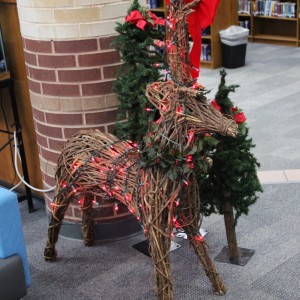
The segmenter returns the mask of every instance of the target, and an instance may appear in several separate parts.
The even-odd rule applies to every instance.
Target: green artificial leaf
[[[166,173],[166,175],[170,180],[175,181],[178,177],[178,175],[175,169],[171,168],[173,169],[169,169]]]
[[[190,150],[192,151],[189,151],[188,155],[192,155],[196,153],[198,151],[198,147],[196,146],[195,146]]]

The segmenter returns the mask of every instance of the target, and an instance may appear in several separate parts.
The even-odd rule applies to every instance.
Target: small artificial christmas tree
[[[256,192],[263,192],[258,178],[256,169],[260,165],[250,150],[255,146],[252,141],[248,136],[248,129],[245,122],[246,120],[244,113],[239,109],[233,105],[232,101],[228,98],[230,92],[234,92],[238,85],[226,85],[225,78],[227,74],[224,69],[221,72],[220,70],[221,80],[219,87],[212,104],[217,109],[225,115],[232,117],[238,125],[238,133],[236,138],[224,137],[218,134],[216,137],[219,142],[214,150],[210,155],[213,162],[212,166],[206,179],[202,179],[200,191],[202,209],[203,215],[209,215],[212,213],[218,213],[224,215],[229,255],[230,259],[238,258],[239,254],[236,237],[235,228],[238,218],[243,214],[247,214],[250,206],[256,202],[257,198]],[[234,217],[234,209],[236,213]]]
[[[146,104],[148,107],[148,101],[145,95],[146,87],[148,83],[158,81],[160,77],[159,68],[162,62],[162,56],[153,47],[154,39],[159,39],[163,37],[163,33],[160,25],[164,25],[164,20],[156,17],[153,13],[140,5],[138,0],[135,0],[129,10],[124,24],[117,23],[116,31],[120,34],[114,40],[112,45],[120,52],[123,62],[117,73],[117,80],[114,86],[114,90],[117,94],[120,102],[119,108],[120,112],[117,118],[118,121],[116,125],[115,134],[122,139],[129,139],[140,142],[147,131],[149,123],[148,119],[149,115],[145,110]]]

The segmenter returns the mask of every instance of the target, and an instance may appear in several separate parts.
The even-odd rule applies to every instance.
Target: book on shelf
[[[250,11],[251,1],[247,0],[239,0],[238,3],[238,13],[241,14],[245,14],[250,15]]]
[[[159,7],[158,4],[158,0],[148,0],[148,4],[150,8],[151,9],[155,9]]]
[[[249,29],[249,32],[251,28],[251,24],[250,20],[240,20],[238,23],[240,27],[246,28]]]
[[[201,57],[201,61],[211,61],[211,44],[209,43],[203,43],[202,46]]]
[[[209,36],[211,34],[210,30],[210,26],[207,27],[203,29],[202,30],[202,36]]]
[[[296,18],[296,3],[292,2],[281,2],[277,0],[276,1],[272,0],[256,0],[258,1],[253,1],[253,8],[252,6],[253,14],[256,16],[274,17],[277,18]]]

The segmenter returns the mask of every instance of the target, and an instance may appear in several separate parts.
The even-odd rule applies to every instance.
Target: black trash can
[[[231,26],[224,30],[220,31],[221,46],[223,65],[226,68],[237,68],[245,65],[247,42],[249,33],[249,29],[244,28],[239,26]]]

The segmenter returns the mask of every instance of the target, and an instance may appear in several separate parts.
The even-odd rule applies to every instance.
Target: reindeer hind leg
[[[93,207],[93,199],[92,195],[87,195],[84,200],[84,202],[82,208],[82,227],[81,227],[84,239],[84,242],[85,246],[92,246],[94,242],[95,236],[95,234],[92,226],[93,224],[93,218],[92,213]]]
[[[53,203],[51,215],[49,224],[48,229],[48,237],[46,245],[44,252],[44,257],[46,261],[54,261],[56,258],[56,251],[55,246],[57,242],[59,234],[63,219],[64,219],[65,213],[70,203],[72,197],[68,197],[62,194],[55,198],[55,200]]]

